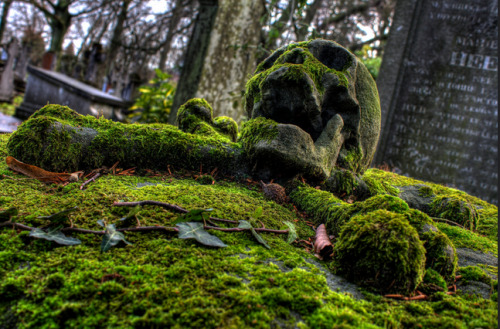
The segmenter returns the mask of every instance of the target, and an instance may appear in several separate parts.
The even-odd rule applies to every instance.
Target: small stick
[[[434,221],[438,221],[447,223],[448,224],[460,227],[464,229],[466,229],[465,227],[455,222],[442,218],[431,217]]]
[[[83,183],[82,184],[80,187],[80,190],[82,190],[86,187],[85,186],[91,182],[96,180],[101,174],[99,172],[97,173],[89,179]]]
[[[241,228],[223,228],[210,226],[206,226],[203,228],[207,229],[211,229],[226,232],[237,232],[246,231],[249,229]],[[254,230],[260,232],[264,232],[280,234],[286,234],[290,231],[288,230],[278,230],[263,228],[254,228]]]
[[[149,200],[143,200],[145,201],[127,202],[117,202],[113,203],[113,206],[125,206],[134,207],[138,205],[140,206],[147,205],[154,205],[162,207],[171,210],[175,212],[183,213],[187,213],[189,211],[179,206],[162,202]],[[238,222],[239,221],[225,219],[214,217],[210,217],[209,219],[214,221],[230,223],[237,224]]]

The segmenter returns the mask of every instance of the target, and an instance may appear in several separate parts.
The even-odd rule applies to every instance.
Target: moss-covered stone
[[[459,224],[471,230],[475,230],[477,228],[480,218],[476,206],[461,198],[455,197],[441,196],[434,198],[430,206],[430,215],[433,216],[450,220]]]
[[[18,232],[3,226],[0,231],[0,288],[13,293],[8,299],[0,297],[0,324],[14,328],[138,328],[142,327],[203,328],[320,328],[345,327],[360,328],[397,327],[412,328],[421,325],[426,328],[467,327],[494,328],[498,326],[496,299],[435,293],[430,300],[411,302],[390,301],[377,294],[363,292],[364,300],[343,291],[342,280],[330,273],[325,273],[328,263],[309,260],[315,257],[298,244],[288,245],[282,235],[261,233],[272,249],[265,249],[248,233],[212,232],[229,246],[222,249],[210,249],[190,240],[179,240],[175,233],[124,233],[133,245],[113,248],[105,254],[99,251],[102,235],[71,233],[83,243],[70,247],[57,246],[54,242],[30,238],[27,231]],[[300,239],[306,240],[314,235],[303,217],[294,211],[292,205],[283,206],[266,200],[257,187],[232,181],[218,172],[216,184],[203,185],[192,177],[183,177],[189,172],[177,172],[171,167],[173,176],[158,170],[153,177],[104,175],[80,191],[80,181],[63,186],[48,185],[14,174],[0,160],[0,207],[0,211],[15,206],[20,212],[12,220],[27,225],[40,227],[46,224],[39,216],[44,216],[78,205],[79,210],[70,215],[76,227],[94,230],[103,229],[95,222],[101,218],[112,224],[127,214],[129,209],[111,206],[115,201],[137,201],[147,199],[177,204],[188,209],[213,208],[212,216],[237,220],[248,219],[260,206],[263,210],[259,220],[268,228],[280,229],[285,221],[294,222]],[[312,216],[318,207],[325,214],[336,205],[347,204],[331,193],[315,189],[301,183],[296,185],[295,200],[304,200],[297,207],[307,206]],[[452,236],[454,242],[490,249],[496,247],[496,240],[455,226],[437,222],[438,227]],[[143,226],[172,225],[179,215],[158,207],[145,205],[138,215]],[[7,155],[6,145],[11,135],[0,135],[0,156],[3,160]],[[162,125],[149,125],[154,129]]]
[[[430,295],[436,292],[448,292],[447,286],[448,287],[447,283],[441,275],[437,272],[431,268],[427,268],[424,276],[423,280],[417,289],[425,294]]]
[[[377,210],[361,215],[355,216],[343,226],[334,248],[334,262],[337,273],[341,273],[351,280],[384,293],[409,293],[415,290],[422,280],[425,269],[425,250],[416,230],[411,226],[404,216],[384,210]]]

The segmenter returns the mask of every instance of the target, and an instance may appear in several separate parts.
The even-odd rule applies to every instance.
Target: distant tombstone
[[[498,2],[489,0],[406,0],[398,1],[390,34],[377,83],[380,95],[382,110],[382,134],[374,164],[387,164],[399,173],[420,179],[449,185],[496,204],[498,195],[498,55]]]
[[[84,115],[104,116],[106,118],[119,121],[123,119],[122,111],[128,108],[130,104],[122,99],[105,93],[93,87],[71,78],[63,74],[56,72],[28,66],[28,80],[25,94],[23,102],[16,110],[16,117],[23,119],[27,118],[36,111],[48,103],[64,105]]]
[[[8,102],[12,99],[14,88],[14,70],[18,53],[19,47],[17,42],[14,38],[6,45],[0,45],[0,102]]]

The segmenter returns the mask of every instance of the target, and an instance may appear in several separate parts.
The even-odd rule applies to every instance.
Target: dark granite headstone
[[[64,105],[69,107],[81,114],[98,116],[102,115],[106,118],[115,120],[119,120],[123,119],[122,111],[128,108],[131,104],[122,99],[105,93],[93,87],[60,73],[56,72],[28,66],[28,80],[25,94],[23,102],[16,110],[16,116],[24,120],[33,113],[48,103]]]
[[[382,105],[382,134],[374,164],[386,163],[400,173],[424,180],[445,184],[458,188],[493,203],[497,204],[498,188],[498,23],[498,2],[489,0],[398,0],[390,36],[386,47],[379,78],[377,82]]]

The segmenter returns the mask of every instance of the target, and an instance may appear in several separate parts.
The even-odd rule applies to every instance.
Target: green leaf
[[[209,219],[209,217],[207,213],[213,211],[212,207],[209,209],[195,209],[188,212],[183,215],[179,216],[178,217],[174,222],[174,224],[181,223],[181,222],[198,221],[203,221],[203,219]]]
[[[125,240],[125,237],[123,233],[116,231],[116,227],[112,224],[108,224],[106,227],[105,234],[101,243],[101,251],[104,252],[108,251],[110,248],[116,245],[121,241],[122,241],[127,244],[131,245],[131,243]]]
[[[251,230],[252,234],[257,241],[263,245],[268,249],[272,249],[271,248],[263,238],[256,232],[254,228],[251,228]]]
[[[286,221],[284,221],[284,223],[288,228],[289,232],[288,234],[287,243],[291,244],[294,241],[298,238],[298,236],[296,232],[295,226],[293,223]]]
[[[52,224],[56,224],[57,225],[66,223],[69,218],[68,219],[68,214],[78,209],[79,208],[75,206],[51,215],[45,216],[39,216],[36,218],[40,219],[49,220],[51,225]]]
[[[17,208],[13,207],[10,208],[6,210],[0,211],[0,222],[5,222],[10,220],[11,218],[12,217],[17,216],[18,212]]]
[[[133,207],[126,216],[119,219],[119,221],[121,221],[124,226],[129,226],[133,224],[133,221],[131,220],[135,220],[137,215],[141,209],[141,207],[142,206],[138,205],[134,207]]]
[[[208,232],[204,230],[203,223],[197,222],[183,222],[175,225],[179,228],[179,239],[194,239],[200,243],[207,246],[218,247],[226,247],[227,245],[225,244],[217,237],[208,233]]]
[[[66,236],[58,229],[47,232],[43,231],[43,230],[38,228],[34,228],[30,233],[29,236],[31,237],[45,239],[51,241],[53,241],[59,244],[68,246],[81,244],[80,240],[76,238]]]
[[[97,224],[103,227],[106,227],[106,225],[104,221],[102,220],[97,220]]]
[[[248,221],[244,220],[240,220],[239,223],[238,228],[247,229],[252,229],[252,226]]]
[[[252,234],[257,241],[266,247],[266,248],[271,249],[271,248],[267,243],[255,230],[252,226],[251,223],[245,220],[240,220],[239,223],[238,228],[246,229],[250,229]]]
[[[262,207],[258,207],[254,212],[252,216],[251,217],[255,219],[257,219],[262,216],[263,210],[263,208]]]

